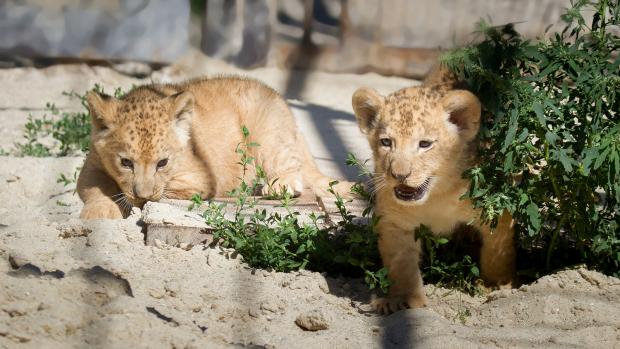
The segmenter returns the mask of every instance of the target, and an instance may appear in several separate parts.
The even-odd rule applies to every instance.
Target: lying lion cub
[[[276,186],[293,194],[299,194],[306,183],[319,195],[328,188],[330,180],[319,172],[302,137],[297,131],[293,116],[285,101],[272,89],[257,81],[236,77],[193,80],[179,84],[141,86],[119,99],[90,91],[86,97],[92,117],[91,148],[78,180],[77,189],[84,204],[80,217],[84,219],[121,218],[128,215],[131,206],[141,206],[147,201],[156,201],[164,198],[177,199],[190,199],[193,194],[199,193],[205,198],[224,195],[240,183],[243,168],[238,164],[240,156],[236,151],[238,144],[243,141],[242,125],[250,131],[250,141],[260,144],[248,150],[264,170],[269,184],[277,179]],[[344,196],[348,191],[350,183],[342,182],[335,189]],[[251,180],[256,173],[252,172],[246,180]]]
[[[352,103],[361,131],[366,134],[373,152],[376,177],[376,213],[381,217],[377,226],[379,237],[379,248],[383,263],[389,269],[389,277],[393,282],[387,298],[378,300],[374,304],[378,311],[387,313],[408,307],[421,307],[427,304],[418,263],[420,258],[421,244],[414,237],[414,230],[421,225],[425,225],[436,234],[450,235],[458,225],[470,223],[480,230],[482,238],[481,262],[481,276],[488,283],[494,285],[512,285],[515,268],[515,254],[512,217],[506,213],[499,219],[499,225],[493,230],[479,220],[480,212],[474,209],[471,202],[459,198],[469,189],[469,181],[462,178],[462,173],[475,164],[476,158],[476,138],[480,123],[481,107],[479,100],[469,91],[454,89],[449,79],[426,81],[422,86],[402,89],[384,97],[373,89],[361,88],[354,93]]]

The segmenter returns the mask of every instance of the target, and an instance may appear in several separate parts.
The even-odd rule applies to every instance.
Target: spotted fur
[[[459,199],[469,189],[469,181],[462,177],[463,172],[478,161],[476,154],[476,136],[479,128],[481,107],[477,98],[470,92],[456,88],[459,83],[444,70],[437,70],[420,86],[405,88],[385,96],[372,89],[364,88],[357,90],[353,96],[353,106],[361,131],[365,133],[372,149],[375,166],[375,176],[372,189],[376,196],[375,209],[381,218],[378,223],[379,247],[384,265],[389,268],[389,277],[394,282],[386,299],[376,300],[375,305],[379,311],[388,313],[406,307],[418,307],[427,305],[418,263],[421,250],[420,242],[413,235],[416,228],[425,225],[437,234],[451,235],[459,225],[470,224],[480,230],[483,243],[481,253],[481,270],[483,279],[491,285],[510,286],[514,280],[515,252],[513,242],[513,222],[509,214],[504,214],[493,234],[490,227],[479,220],[480,212],[473,208],[471,201]]]
[[[292,115],[285,101],[272,89],[258,81],[237,77],[222,77],[210,79],[196,79],[177,84],[158,85],[154,84],[138,87],[119,99],[93,92],[86,95],[92,117],[91,149],[79,177],[77,189],[84,204],[81,214],[82,219],[121,218],[128,215],[132,207],[141,206],[147,201],[157,201],[163,199],[189,199],[194,193],[206,198],[225,195],[239,185],[242,174],[237,147],[243,140],[242,125],[250,131],[250,142],[258,143],[259,147],[251,147],[249,153],[264,170],[270,183],[275,182],[275,189],[283,189],[297,196],[306,187],[312,188],[318,195],[324,195],[331,180],[320,173],[302,137],[298,132]],[[341,182],[336,189],[344,195],[350,187],[349,182]],[[252,166],[245,179],[250,182],[255,176]]]

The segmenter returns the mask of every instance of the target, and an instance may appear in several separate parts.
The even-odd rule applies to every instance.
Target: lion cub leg
[[[302,194],[304,187],[303,178],[301,170],[301,163],[295,149],[281,149],[277,152],[268,152],[264,148],[259,156],[261,160],[259,163],[264,171],[266,176],[267,185],[262,188],[262,194],[266,195],[287,193],[295,197]]]
[[[122,200],[120,192],[115,182],[105,173],[101,170],[96,168],[87,159],[80,173],[77,184],[77,191],[84,204],[80,214],[80,218],[85,220],[102,219],[123,219],[123,213],[120,207],[113,199]]]
[[[262,188],[263,195],[286,192],[294,196],[300,196],[304,188],[301,159],[299,152],[296,146],[295,135],[293,132],[291,138],[283,137],[268,138],[266,137],[257,137],[256,142],[260,144],[257,148],[257,155],[258,163],[264,171],[268,185]]]
[[[392,282],[387,298],[378,299],[373,302],[373,305],[378,312],[386,314],[394,312],[402,309],[423,307],[427,305],[427,300],[423,286],[423,282],[419,267],[419,263],[421,252],[421,246],[420,241],[416,241],[413,236],[413,232],[408,232],[399,228],[394,225],[384,221],[380,221],[377,227],[379,234],[378,246],[384,266],[388,268],[388,274],[389,278]]]
[[[480,257],[481,272],[481,276],[487,285],[492,286],[506,287],[508,288],[516,286],[516,269],[515,265],[516,259],[516,253],[514,243],[514,222],[510,214],[506,212],[500,217],[497,227],[493,231],[489,225],[481,226],[482,245]]]

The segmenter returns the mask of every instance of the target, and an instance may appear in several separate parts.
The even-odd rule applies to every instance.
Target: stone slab
[[[321,197],[317,199],[319,203],[323,209],[330,225],[336,225],[343,221],[342,215],[339,210],[333,197]],[[357,217],[362,217],[363,211],[367,208],[368,204],[365,200],[357,199],[347,199],[349,200],[344,200],[345,206],[350,215]]]
[[[212,235],[214,228],[206,224],[203,214],[207,208],[208,202],[199,207],[194,207],[190,210],[191,202],[187,200],[163,200],[159,202],[149,202],[145,204],[142,214],[142,219],[146,227],[146,244],[154,246],[165,244],[181,247],[196,245],[202,243],[211,243],[213,239]],[[295,200],[293,205],[288,209],[282,206],[280,200],[263,200],[253,197],[248,200],[255,200],[254,204],[246,208],[240,213],[242,217],[248,218],[257,211],[264,211],[268,216],[274,213],[285,215],[291,212],[297,212],[300,224],[313,224],[310,214],[323,215],[324,211],[317,200],[310,195],[306,194]],[[225,205],[223,209],[224,217],[231,221],[235,219],[236,211],[234,198],[215,198],[212,202]],[[328,227],[330,222],[321,223],[321,227]]]

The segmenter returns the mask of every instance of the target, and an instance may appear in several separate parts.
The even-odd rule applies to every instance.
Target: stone
[[[205,242],[209,243],[212,241],[211,230],[206,224],[203,217],[197,212],[192,211],[182,208],[181,204],[171,204],[164,202],[147,202],[143,208],[142,219],[146,227],[146,245],[155,246],[161,248],[163,243],[174,246],[194,246]],[[189,207],[189,201],[188,201],[185,207]]]
[[[295,324],[305,331],[314,331],[325,330],[329,328],[329,324],[325,316],[320,310],[314,310],[309,312],[303,313],[297,316],[295,320]]]
[[[279,312],[281,305],[276,302],[277,301],[272,300],[268,300],[263,302],[260,304],[260,309],[266,311],[270,312],[275,313]]]

